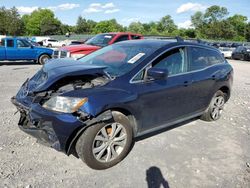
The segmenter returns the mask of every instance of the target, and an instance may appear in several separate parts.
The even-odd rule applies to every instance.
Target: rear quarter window
[[[141,39],[141,36],[137,35],[131,35],[131,39],[134,40]]]
[[[7,39],[7,47],[14,47],[14,40],[10,39]]]
[[[196,70],[198,70],[206,68],[213,65],[224,63],[225,60],[224,59],[220,53],[214,50],[207,49],[203,48],[195,47],[191,47],[190,52],[190,69],[191,71]]]

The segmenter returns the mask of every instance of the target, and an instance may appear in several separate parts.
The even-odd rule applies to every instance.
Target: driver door
[[[143,71],[144,71],[144,77],[142,82],[135,82],[135,88],[138,94],[138,102],[141,107],[141,115],[142,131],[152,129],[156,129],[160,126],[180,119],[193,112],[192,106],[192,102],[195,100],[192,97],[192,90],[190,86],[192,83],[191,79],[191,75],[187,71],[188,67],[187,58],[187,50],[185,47],[181,47],[168,51],[162,55],[150,64],[147,68],[137,75],[143,75]],[[168,70],[169,74],[167,78],[162,80],[147,80],[147,69],[151,67],[155,67]]]
[[[35,54],[35,50],[36,49],[32,48],[31,44],[28,43],[28,42],[21,39],[17,39],[16,42],[16,48],[17,46],[16,55],[17,59],[24,60],[31,60],[35,59],[36,53]]]

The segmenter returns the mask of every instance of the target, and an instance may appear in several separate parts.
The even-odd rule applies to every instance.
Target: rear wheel
[[[242,54],[240,60],[243,61],[245,60],[245,58],[244,54]]]
[[[115,165],[121,161],[129,152],[132,146],[133,134],[132,128],[129,120],[126,116],[119,112],[113,112],[113,119],[111,122],[101,123],[96,124],[86,129],[86,131],[81,135],[76,144],[76,151],[79,157],[90,167],[94,169],[106,169],[111,167]]]
[[[45,63],[49,58],[50,60],[50,56],[46,54],[42,54],[38,59],[39,64],[44,65],[42,64],[46,64]]]
[[[221,91],[220,90],[216,92],[211,101],[209,106],[202,116],[201,117],[202,120],[207,121],[214,121],[218,120],[221,116],[224,107],[225,101],[225,94]]]
[[[51,48],[52,46],[52,44],[48,44],[48,47]]]

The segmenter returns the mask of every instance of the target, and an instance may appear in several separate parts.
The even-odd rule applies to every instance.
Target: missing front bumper
[[[59,151],[62,151],[60,143],[55,133],[51,122],[47,121],[36,120],[32,120],[29,114],[30,113],[30,109],[17,101],[13,96],[10,101],[16,106],[18,111],[20,112],[20,118],[18,123],[18,127],[24,132],[36,138],[39,143],[46,146],[51,147]]]

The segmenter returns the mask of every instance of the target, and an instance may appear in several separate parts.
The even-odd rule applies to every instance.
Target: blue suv
[[[197,117],[207,121],[214,121],[220,118],[225,103],[229,100],[233,78],[233,70],[231,66],[217,49],[199,43],[185,42],[180,40],[176,42],[165,40],[136,40],[118,43],[105,47],[78,60],[66,59],[56,59],[46,64],[30,79],[26,81],[12,101],[20,112],[19,128],[28,134],[32,135],[45,144],[68,155],[72,154],[80,158],[90,167],[94,169],[105,169],[113,166],[122,160],[129,152],[136,137],[144,135],[186,120]]]

